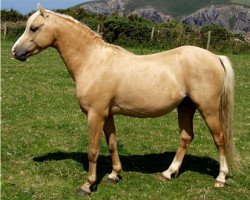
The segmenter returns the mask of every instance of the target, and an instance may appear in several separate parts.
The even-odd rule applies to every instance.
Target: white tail
[[[226,157],[229,163],[234,169],[239,170],[241,166],[240,161],[240,157],[235,147],[233,134],[232,127],[233,108],[234,106],[234,74],[232,66],[229,60],[226,56],[219,56],[221,62],[225,70],[225,74],[224,85],[223,90],[221,95],[220,116],[220,120],[223,127],[224,133],[225,149]]]

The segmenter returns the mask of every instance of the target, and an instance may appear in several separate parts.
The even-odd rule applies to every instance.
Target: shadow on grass
[[[174,158],[175,152],[166,152],[158,154],[134,155],[120,155],[121,163],[122,161],[123,171],[129,172],[133,172],[150,173],[150,174],[162,172],[168,168]],[[219,165],[217,161],[208,157],[200,157],[189,155],[187,154],[184,158],[182,165],[179,172],[179,176],[186,171],[191,171],[212,176],[215,178],[219,172]],[[74,152],[69,153],[65,152],[55,152],[53,153],[49,153],[45,155],[33,158],[33,161],[40,162],[45,162],[59,160],[71,159],[76,161],[82,164],[85,171],[88,171],[88,153]],[[105,175],[111,172],[112,166],[111,160],[110,156],[99,155],[97,165],[97,185],[99,184]]]

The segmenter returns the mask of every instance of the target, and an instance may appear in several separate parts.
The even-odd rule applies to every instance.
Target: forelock
[[[32,24],[33,22],[34,24],[34,22],[40,14],[40,12],[38,11],[36,12],[30,16],[28,20],[26,25],[28,26]]]

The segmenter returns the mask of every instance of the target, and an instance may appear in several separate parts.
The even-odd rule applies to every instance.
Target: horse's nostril
[[[12,50],[12,55],[14,56],[16,53],[16,48],[13,47]]]

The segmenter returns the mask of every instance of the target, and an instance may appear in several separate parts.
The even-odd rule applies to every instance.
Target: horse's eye
[[[38,27],[32,26],[30,27],[30,31],[35,32],[38,30]]]

